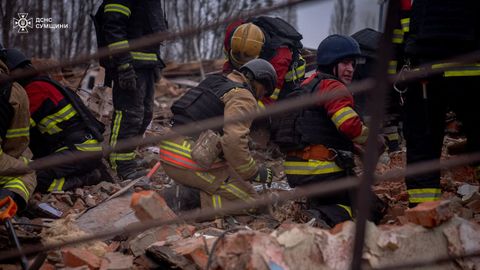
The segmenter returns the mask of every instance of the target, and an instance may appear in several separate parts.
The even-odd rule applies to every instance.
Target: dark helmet
[[[249,78],[257,81],[264,85],[266,89],[266,96],[270,96],[273,92],[275,88],[277,80],[277,75],[275,70],[273,66],[266,60],[257,58],[249,61],[238,69]]]
[[[8,48],[10,49],[6,49],[6,64],[9,70],[13,70],[17,68],[22,67],[27,64],[31,64],[31,62],[20,50],[13,48]]]
[[[334,64],[345,58],[357,58],[361,56],[361,52],[358,43],[352,37],[341,35],[335,34],[329,36],[322,41],[319,45],[317,51],[317,62],[318,66],[329,66]]]

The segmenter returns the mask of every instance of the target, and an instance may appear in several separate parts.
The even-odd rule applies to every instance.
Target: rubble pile
[[[344,222],[329,230],[312,227],[313,222],[301,215],[304,199],[274,204],[263,210],[261,214],[208,221],[191,221],[166,225],[129,235],[123,234],[50,252],[40,269],[84,269],[97,270],[152,269],[349,269],[355,232],[355,223]],[[363,257],[365,266],[369,268],[392,266],[405,262],[405,257],[413,260],[478,251],[480,244],[480,200],[479,183],[474,181],[473,171],[464,166],[442,173],[443,196],[441,201],[421,204],[414,208],[407,209],[408,196],[402,178],[377,183],[372,190],[389,206],[387,212],[380,224],[368,223]],[[34,195],[31,210],[23,218],[16,220],[16,229],[23,244],[53,244],[106,230],[127,228],[133,224],[159,219],[165,221],[177,218],[182,207],[177,206],[180,194],[179,188],[160,169],[148,183],[140,182],[131,188],[126,188],[133,180],[108,182],[64,192]],[[171,104],[191,86],[198,82],[200,74],[200,63],[183,65],[171,64],[164,70],[164,77],[157,84],[155,98],[156,108],[153,121],[146,136],[160,135],[169,124]],[[263,133],[251,134],[255,144],[251,145],[256,159],[274,168],[275,176],[273,186],[266,191],[261,184],[255,187],[260,193],[281,194],[290,190],[283,171],[282,156],[274,146],[269,145]],[[93,89],[78,92],[86,103],[105,124],[110,123],[112,107],[110,89],[97,85]],[[381,175],[392,169],[405,167],[405,149],[382,156],[377,167],[377,174]],[[477,269],[480,262],[479,258],[468,258],[421,269]],[[147,161],[146,166],[151,168],[158,160],[159,147],[153,145],[139,150],[139,154]],[[443,159],[449,159],[448,146],[460,140],[446,137]],[[5,230],[0,229],[0,250],[8,249]],[[206,73],[217,69],[218,62],[202,63]],[[0,265],[0,269],[21,269],[12,263]],[[188,195],[192,205],[199,204],[195,196]],[[97,76],[103,76],[101,70]]]

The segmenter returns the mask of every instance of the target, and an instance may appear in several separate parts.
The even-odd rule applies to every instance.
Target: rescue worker
[[[446,111],[448,107],[456,112],[458,119],[462,122],[467,140],[467,152],[476,153],[480,152],[480,130],[478,126],[480,92],[477,89],[480,84],[480,61],[466,64],[446,62],[446,59],[478,50],[480,42],[480,19],[477,14],[480,9],[480,1],[415,0],[412,5],[409,29],[410,33],[405,42],[405,56],[412,69],[424,65],[430,65],[434,70],[441,67],[447,68],[439,74],[428,76],[408,85],[405,95],[405,108],[406,114],[405,127],[407,147],[407,165],[429,160],[439,160],[441,155],[443,143]],[[410,206],[414,206],[418,203],[437,200],[441,197],[440,176],[440,171],[436,170],[432,172],[406,177],[406,182]],[[477,174],[480,170],[478,162],[475,166]],[[476,175],[480,180],[480,174]]]
[[[361,63],[357,63],[354,75],[354,80],[362,80],[373,76],[372,72],[377,60],[377,54],[381,33],[370,28],[365,28],[351,35],[359,44],[362,55],[366,60]],[[400,121],[400,113],[401,111],[397,92],[392,89],[389,93],[388,97],[386,117],[382,130],[383,135],[388,148],[388,152],[392,153],[400,150],[400,143],[401,141],[399,125]],[[369,119],[368,108],[368,93],[364,94],[354,95],[356,109],[366,123]],[[393,73],[396,74],[395,69]]]
[[[143,135],[152,119],[153,113],[154,85],[159,76],[159,71],[165,66],[159,55],[159,45],[154,45],[149,47],[116,55],[100,61],[101,65],[106,68],[106,75],[105,84],[110,87],[113,79],[113,102],[114,110],[111,127],[110,144],[113,148],[121,140]],[[160,0],[139,1],[129,0],[104,0],[95,17],[98,45],[100,47],[108,47],[113,53],[116,49],[129,48],[129,41],[151,34],[166,31],[167,25]],[[121,179],[137,178],[146,174],[145,169],[140,169],[133,150],[115,152],[110,155],[110,164]]]
[[[28,159],[31,155],[28,149],[29,137],[29,115],[28,98],[24,90],[18,83],[7,82],[0,83],[0,184],[0,200],[8,196],[12,198],[16,204],[18,209],[22,210],[26,208],[28,201],[33,193],[36,186],[36,180],[34,172],[18,175],[14,172],[22,170],[28,171],[27,165]],[[5,63],[5,48],[0,44],[0,76],[3,80],[9,72]]]
[[[30,148],[35,159],[51,155],[61,157],[79,152],[102,151],[100,143],[103,139],[103,125],[97,121],[76,94],[65,88],[48,76],[39,75],[19,79],[18,82],[24,87],[29,100],[30,122]],[[42,192],[63,191],[70,190],[87,185],[93,185],[103,181],[111,180],[102,163],[102,155],[98,157],[75,163],[60,165],[37,171],[37,191]],[[6,52],[6,63],[12,74],[20,74],[27,71],[36,71],[29,60],[20,50],[9,48]],[[84,114],[89,114],[90,118],[86,119]]]
[[[253,159],[248,147],[248,136],[252,120],[245,121],[228,124],[215,131],[219,133],[218,144],[213,140],[202,141],[202,134],[199,139],[183,136],[179,136],[172,140],[166,140],[161,143],[160,157],[164,168],[168,176],[180,183],[189,187],[199,189],[201,196],[201,207],[219,209],[235,201],[250,201],[256,198],[257,194],[249,182],[254,181],[270,184],[273,176],[271,170],[264,166],[259,166]],[[246,113],[254,112],[257,108],[257,100],[273,92],[277,79],[273,66],[263,59],[255,59],[248,62],[243,66],[227,75],[213,75],[208,77],[196,87],[191,89],[181,98],[172,105],[173,119],[173,128],[186,124],[193,123],[216,116],[234,117]],[[215,161],[212,165],[202,166],[204,160],[192,159],[195,157],[192,151],[199,143],[215,149],[222,153],[214,153],[212,157]],[[245,212],[241,212],[224,214],[240,214]]]
[[[226,75],[234,69],[237,69],[251,59],[259,58],[264,59],[270,62],[276,71],[277,75],[277,81],[274,92],[269,96],[263,98],[261,105],[265,104],[269,104],[288,95],[292,90],[296,88],[304,77],[306,64],[300,53],[303,46],[301,42],[302,36],[295,28],[283,20],[277,17],[260,16],[247,21],[243,20],[236,21],[227,26],[224,42],[224,52],[226,59],[223,67],[223,71]]]
[[[351,83],[357,59],[361,56],[359,45],[352,37],[340,35],[330,35],[320,43],[317,52],[317,71],[303,82],[298,94],[311,93],[325,94],[335,92],[341,95],[322,104],[300,111],[286,115],[281,123],[275,130],[273,139],[287,156],[284,165],[288,183],[293,187],[299,187],[320,182],[331,181],[353,174],[354,162],[353,158],[354,144],[365,145],[368,134],[368,129],[363,123],[354,108],[354,100],[346,85]],[[316,218],[319,226],[331,227],[343,221],[352,219],[352,199],[348,190],[333,195],[309,198],[307,202],[307,216]]]

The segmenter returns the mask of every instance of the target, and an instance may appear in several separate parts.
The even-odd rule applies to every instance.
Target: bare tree
[[[9,1],[0,1],[0,23],[2,28],[0,32],[4,46],[17,48],[25,52],[28,57],[40,57],[45,58],[68,59],[86,53],[92,53],[97,49],[95,31],[89,15],[96,12],[102,0],[25,0]],[[233,17],[245,12],[274,4],[274,0],[177,0],[173,1],[162,1],[171,31],[178,31]],[[161,50],[162,57],[180,62],[202,59],[217,59],[222,57],[224,33],[226,25],[206,32],[199,33],[191,37],[186,37],[165,43]],[[40,28],[28,29],[30,33],[18,33],[17,29],[13,29],[13,20],[18,17],[18,13],[28,13],[28,17],[32,19],[35,27],[35,18],[51,18],[51,24],[68,24],[68,28]],[[285,9],[268,15],[273,15],[281,17],[295,25],[296,13],[291,9]]]
[[[355,5],[354,0],[336,0],[334,7],[334,13],[332,14],[330,27],[329,32],[331,34],[342,34],[347,35],[351,34],[352,24],[354,20]]]

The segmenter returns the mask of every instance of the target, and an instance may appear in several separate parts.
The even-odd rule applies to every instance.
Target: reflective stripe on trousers
[[[310,175],[327,174],[331,173],[340,172],[344,170],[337,166],[335,162],[331,161],[307,160],[309,161],[285,161],[284,164],[286,174],[297,175]]]
[[[433,201],[439,200],[441,196],[441,189],[437,188],[425,188],[421,189],[408,189],[407,192],[409,195],[409,202],[412,203],[417,203]]]
[[[59,179],[53,179],[53,180],[49,188],[48,187],[48,192],[57,191],[62,191],[65,182],[65,178],[63,177]]]

